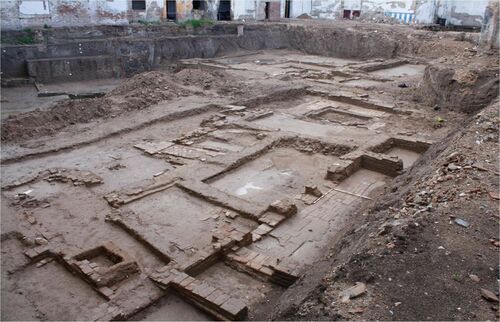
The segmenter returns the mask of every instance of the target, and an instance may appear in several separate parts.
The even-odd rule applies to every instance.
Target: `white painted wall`
[[[128,10],[128,4],[126,0],[108,0],[103,3],[101,1],[101,5],[105,6],[107,9],[112,11],[119,12],[123,12]]]
[[[292,0],[291,9],[291,18],[295,18],[304,13],[306,13],[314,17],[326,19],[334,19],[341,15],[341,11],[345,9],[350,10],[373,11],[382,13],[387,12],[414,13],[415,0],[402,0],[398,1],[388,0]],[[285,0],[282,0],[282,17],[284,17],[284,6]]]
[[[362,11],[372,11],[384,13],[385,12],[414,13],[415,5],[414,6],[415,0],[401,0],[397,1],[383,0],[362,0]]]
[[[322,0],[314,0],[313,3],[313,7],[311,12],[311,16],[323,19],[330,19],[334,20],[341,16],[343,8],[342,6],[343,4],[341,0],[333,0],[335,1],[329,0],[328,1]]]
[[[416,22],[418,23],[427,24],[434,23],[436,14],[437,4],[436,0],[425,0],[420,2],[415,11],[416,17]]]
[[[49,4],[48,0],[24,0],[20,2],[19,7],[19,11],[20,15],[46,15],[50,14]]]
[[[488,0],[475,0],[471,1],[459,0],[447,0],[441,2],[438,13],[442,18],[446,18],[446,24],[460,26],[465,24],[470,26],[473,22],[477,26],[481,26],[485,11],[488,4]],[[467,18],[467,15],[475,17]],[[444,13],[441,15],[441,11]]]
[[[415,14],[415,21],[418,23],[434,23],[436,16],[446,18],[448,24],[459,25],[469,25],[480,26],[487,5],[489,0],[311,0],[292,0],[291,18],[294,18],[305,13],[317,18],[330,19],[334,19],[341,16],[342,10],[361,10],[361,14],[369,12],[388,13]],[[284,14],[284,0],[282,0],[282,18]]]
[[[342,0],[292,0],[291,5],[290,18],[296,18],[303,14],[307,14],[315,18],[330,19],[335,19],[341,6]],[[282,0],[281,5],[281,16],[284,17],[285,7],[285,0]]]
[[[159,20],[163,11],[164,0],[146,0],[147,10],[142,12],[130,11],[131,0],[0,0],[0,7],[2,28],[11,29],[20,29],[25,27],[49,25],[54,26],[65,26],[97,24],[127,24],[129,19],[138,20]],[[336,19],[341,16],[343,9],[354,10],[361,10],[361,15],[371,11],[381,13],[389,12],[414,13],[416,22],[421,23],[434,23],[436,15],[447,19],[447,24],[480,26],[489,0],[291,0],[291,17],[295,18],[305,13],[315,18],[328,19]],[[252,20],[260,17],[262,9],[260,3],[266,0],[232,0],[233,18],[237,20],[241,19]],[[191,0],[178,0],[178,15],[181,9],[185,11],[181,18],[190,18],[190,12]],[[79,6],[78,14],[60,13],[58,9],[60,5],[69,6]],[[207,0],[207,4],[212,11],[211,16],[216,19],[219,0]],[[267,1],[281,1],[281,17],[284,17],[284,11],[285,0],[267,0]]]
[[[343,6],[344,10],[361,10],[362,4],[362,0],[344,0],[344,4]]]
[[[464,0],[446,0],[449,2],[449,6],[452,7],[453,11],[460,13],[466,13],[472,15],[479,15],[483,16],[485,12],[486,7],[488,4],[489,0],[468,0],[470,1]]]
[[[291,18],[295,18],[305,13],[309,15],[311,15],[312,6],[313,4],[313,0],[292,0],[290,14]],[[285,11],[284,5],[282,9],[283,14],[284,16],[284,9]],[[285,2],[284,0],[283,3]]]
[[[89,2],[88,9],[90,13],[90,20],[95,24],[128,24],[127,13],[128,9],[128,5],[127,1],[123,0],[112,0],[110,1],[97,1]],[[107,17],[97,16],[97,12],[106,12],[112,15]]]
[[[248,19],[255,19],[256,5],[257,5],[255,0],[232,0],[232,4],[233,16],[235,20]]]

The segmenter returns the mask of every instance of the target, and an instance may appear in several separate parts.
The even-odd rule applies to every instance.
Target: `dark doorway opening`
[[[353,19],[355,17],[360,17],[360,10],[354,10],[352,11],[352,15]]]
[[[346,19],[350,19],[351,15],[351,10],[344,10],[343,13],[343,18]]]
[[[438,16],[437,20],[437,24],[439,24],[439,25],[444,27],[445,25],[446,27],[446,19],[444,18],[439,18]]]
[[[170,20],[176,20],[176,0],[166,0],[167,15],[167,19]]]
[[[133,0],[132,3],[132,9],[135,10],[145,10],[146,8],[146,1],[144,0]]]
[[[192,6],[193,10],[205,10],[205,1],[203,0],[193,0],[192,2]]]
[[[231,1],[229,0],[221,0],[219,3],[219,5],[217,17],[218,20],[231,20]]]
[[[270,6],[270,2],[265,2],[265,19],[268,20],[269,18]]]
[[[285,18],[290,18],[291,10],[291,0],[286,0],[285,3]]]

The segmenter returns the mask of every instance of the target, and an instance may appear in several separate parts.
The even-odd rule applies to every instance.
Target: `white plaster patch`
[[[236,190],[236,195],[240,196],[242,195],[246,195],[250,189],[257,190],[261,190],[264,188],[255,185],[251,182],[250,182],[241,187]]]
[[[128,9],[128,5],[127,1],[119,0],[115,0],[113,1],[107,1],[107,3],[106,4],[109,10],[117,12],[126,12]]]
[[[25,0],[20,2],[19,9],[20,14],[27,15],[45,15],[50,14],[48,0]]]

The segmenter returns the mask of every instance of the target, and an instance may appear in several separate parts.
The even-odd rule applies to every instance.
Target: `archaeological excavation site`
[[[497,0],[267,0],[145,0],[1,0],[1,320],[29,321],[358,320],[499,320],[499,308],[499,8]]]

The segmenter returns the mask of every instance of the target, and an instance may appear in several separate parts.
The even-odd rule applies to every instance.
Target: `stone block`
[[[279,214],[283,215],[287,217],[291,217],[297,213],[297,207],[291,200],[286,198],[287,199],[278,200],[274,201],[269,207],[269,210],[273,211]]]
[[[187,278],[181,281],[179,285],[182,287],[187,288],[191,283],[195,281],[195,279],[193,277],[189,276]]]
[[[273,270],[267,267],[265,267],[263,266],[259,271],[264,274],[268,276],[272,276],[273,272]]]
[[[205,284],[204,285],[204,286],[197,294],[202,297],[205,298],[206,298],[217,289],[209,285]]]
[[[27,257],[31,259],[35,258],[38,254],[34,249],[29,249],[24,252],[24,253]]]
[[[327,179],[336,182],[340,182],[342,181],[351,175],[357,170],[356,163],[357,162],[346,160],[342,160],[342,161],[329,167],[327,171],[326,178]]]
[[[247,264],[251,269],[252,269],[256,271],[259,271],[263,266],[260,264],[254,261],[252,261]]]
[[[257,229],[264,232],[265,233],[269,233],[273,228],[271,227],[266,224],[262,224],[258,226]]]
[[[206,297],[206,300],[210,302],[214,303],[216,299],[220,296],[224,294],[220,289],[215,289],[211,294]]]
[[[242,318],[247,314],[247,310],[248,310],[246,306],[242,301],[237,299],[232,298],[222,304],[221,308],[229,313],[237,319],[241,319]]]
[[[109,298],[114,294],[113,290],[108,287],[102,287],[98,289],[100,293],[102,293],[105,297]]]
[[[185,286],[186,289],[190,291],[194,291],[193,290],[201,285],[201,282],[198,280],[194,279],[192,282]]]
[[[267,256],[263,254],[259,254],[254,260],[253,258],[253,262],[258,263],[256,264],[261,264],[261,265],[269,259],[269,256]]]
[[[230,299],[230,296],[228,294],[224,293],[221,294],[221,295],[216,298],[213,302],[215,305],[220,306],[228,300]]]

